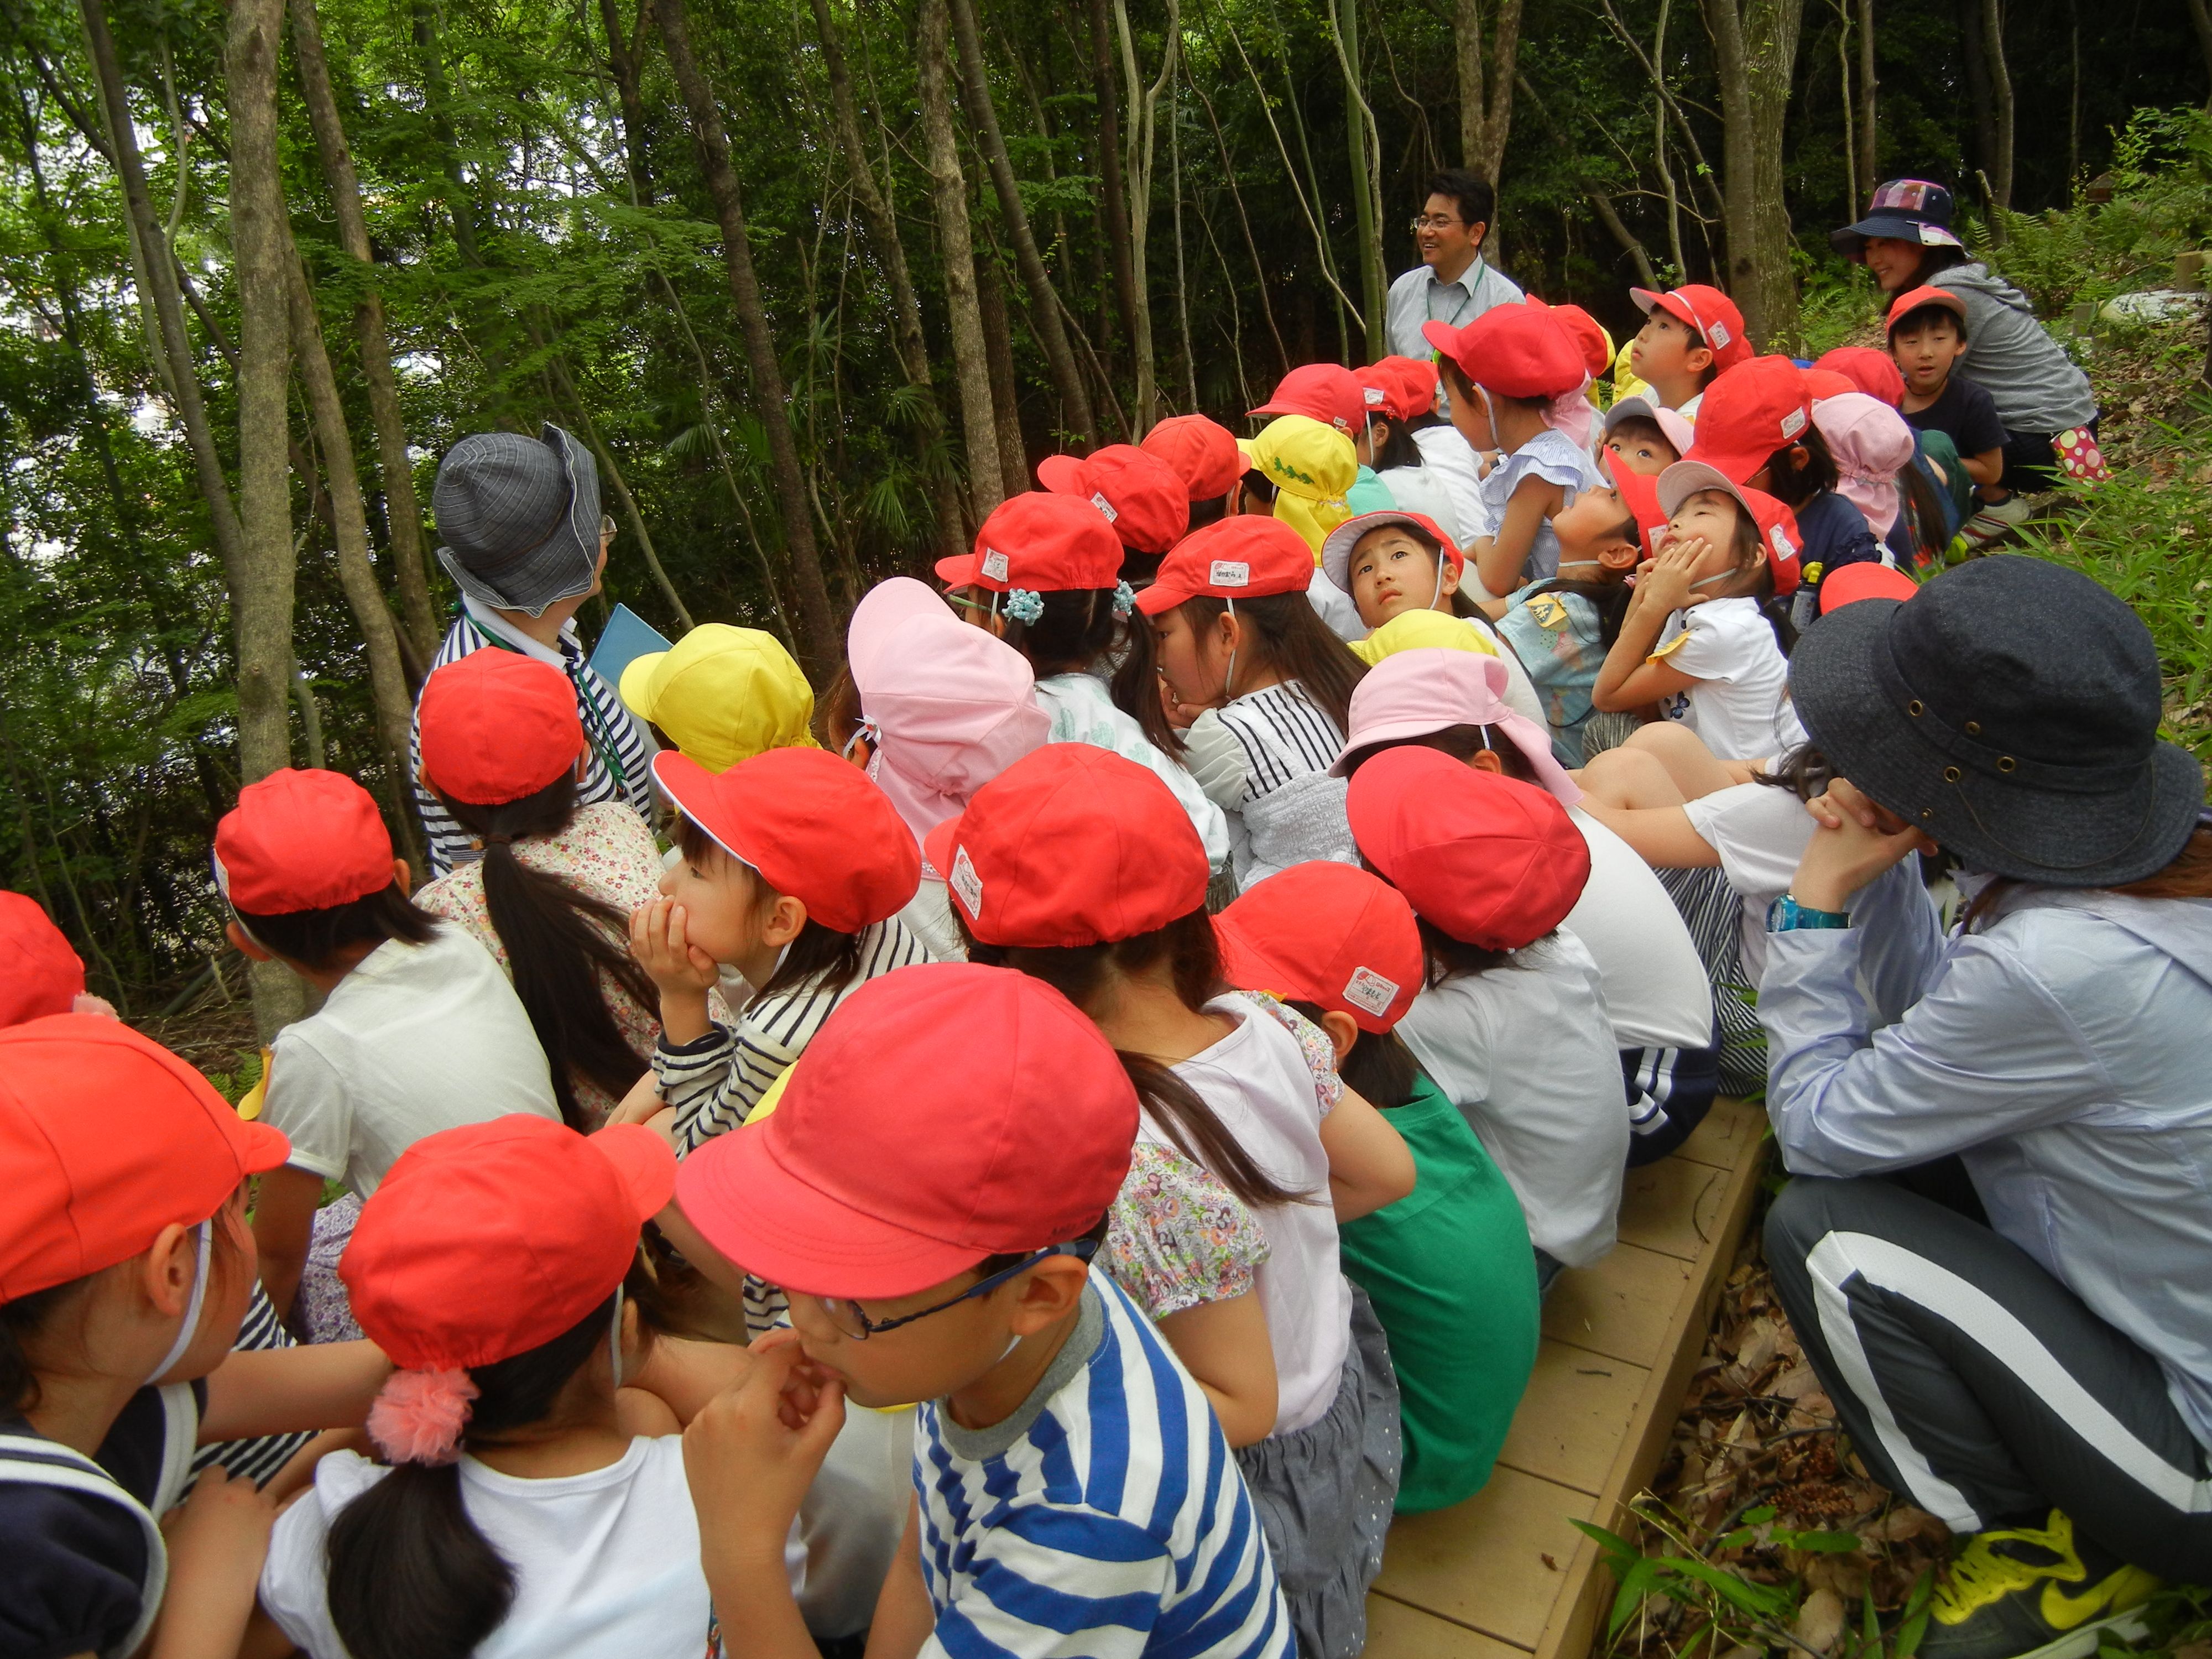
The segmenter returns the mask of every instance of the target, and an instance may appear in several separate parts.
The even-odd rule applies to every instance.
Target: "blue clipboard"
[[[618,686],[623,671],[641,656],[672,648],[672,643],[625,605],[616,604],[590,659],[590,667],[610,684]]]

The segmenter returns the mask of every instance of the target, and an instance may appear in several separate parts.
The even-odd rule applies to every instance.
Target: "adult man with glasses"
[[[1480,252],[1494,211],[1494,189],[1480,174],[1447,168],[1429,179],[1425,206],[1411,224],[1423,264],[1395,278],[1389,292],[1385,315],[1389,353],[1425,360],[1432,352],[1421,331],[1431,321],[1462,327],[1496,305],[1522,300],[1523,290],[1484,260]]]

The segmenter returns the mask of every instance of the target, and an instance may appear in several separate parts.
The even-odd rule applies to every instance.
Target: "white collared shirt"
[[[1434,320],[1461,328],[1497,305],[1522,301],[1523,290],[1479,256],[1458,278],[1449,283],[1439,282],[1431,268],[1424,264],[1401,274],[1390,286],[1386,304],[1386,334],[1391,353],[1419,359],[1429,358],[1434,349],[1422,335],[1423,325]]]

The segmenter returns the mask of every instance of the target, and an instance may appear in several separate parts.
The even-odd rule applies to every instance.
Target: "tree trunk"
[[[617,0],[599,0],[601,20],[608,39],[608,69],[616,86],[625,164],[633,193],[640,205],[653,201],[653,187],[645,149],[646,119],[639,86],[639,69],[636,56],[623,33]],[[649,21],[653,0],[639,0],[639,36]]]
[[[1133,39],[1125,0],[1114,0],[1113,9],[1133,125],[1125,140],[1125,165],[1129,219],[1129,249],[1134,300],[1133,348],[1135,362],[1135,393],[1132,414],[1133,438],[1141,438],[1157,419],[1157,364],[1150,312],[1147,252],[1158,97],[1177,68],[1181,38],[1179,0],[1167,0],[1164,49],[1159,74],[1149,89],[1140,89]]]
[[[1120,94],[1115,73],[1111,0],[1091,0],[1089,10],[1092,50],[1091,72],[1097,112],[1097,164],[1102,180],[1100,200],[1114,280],[1115,296],[1125,339],[1133,341],[1137,325],[1137,289],[1134,262],[1131,254],[1129,219],[1120,168],[1121,149],[1119,112]]]
[[[1090,445],[1097,442],[1097,428],[1086,390],[1062,321],[1058,297],[1032,231],[1001,131],[988,82],[988,68],[975,18],[975,0],[950,0],[949,9],[963,66],[962,82],[974,139],[990,174],[1006,233],[1030,297],[1030,318],[1063,409],[1061,426]]]
[[[705,179],[717,210],[730,285],[743,334],[757,404],[767,435],[771,471],[799,599],[809,665],[817,682],[827,676],[840,655],[841,637],[835,622],[817,549],[806,489],[787,409],[785,385],[750,254],[740,191],[713,90],[692,54],[682,0],[655,0],[655,15],[701,155]]]
[[[2188,0],[2189,12],[2209,76],[2212,76],[2212,7],[2209,7],[2206,0]],[[2212,104],[2212,99],[2208,99],[2208,104]]]
[[[403,617],[416,661],[428,664],[438,647],[439,632],[429,596],[422,514],[415,490],[381,299],[374,282],[375,265],[356,173],[327,69],[315,0],[289,0],[299,76],[321,164],[335,206],[341,243],[348,256],[365,266],[369,277],[355,314],[362,372],[375,432],[386,519]]]
[[[1334,0],[1337,56],[1346,89],[1346,127],[1348,160],[1354,195],[1355,224],[1358,238],[1363,327],[1368,361],[1378,359],[1389,351],[1383,319],[1388,282],[1384,270],[1381,233],[1380,137],[1363,89],[1358,20],[1358,0]]]
[[[2014,96],[2003,39],[2003,18],[2001,0],[1983,0],[1980,19],[1990,88],[1994,142],[1987,181],[1993,207],[2009,210],[2012,198],[2014,142]],[[1997,228],[1993,216],[1992,230]]]
[[[979,314],[982,325],[991,382],[1000,470],[1010,494],[1018,494],[1028,487],[1029,477],[1025,441],[1019,416],[1019,389],[1010,332],[1006,288],[995,249],[987,238],[976,249],[976,276]]]
[[[1723,122],[1723,206],[1729,291],[1741,310],[1751,340],[1760,349],[1794,335],[1798,318],[1789,221],[1783,200],[1783,143],[1803,0],[1701,0],[1714,54]]]
[[[290,763],[289,702],[293,667],[292,618],[296,558],[290,520],[289,399],[289,351],[288,264],[295,265],[279,171],[276,85],[285,0],[231,0],[223,65],[230,147],[230,230],[240,320],[237,376],[240,556],[230,593],[238,661],[239,749],[241,780],[249,782]],[[253,977],[256,1018],[264,1041],[305,1009],[301,981],[279,964],[264,963]]]
[[[330,507],[340,583],[367,647],[376,727],[398,800],[410,801],[409,758],[412,701],[403,667],[398,633],[375,574],[352,442],[338,387],[327,355],[319,320],[295,248],[286,260],[292,345],[314,428]],[[426,868],[413,812],[404,804],[398,816],[404,854],[414,868]]]
[[[1850,207],[1853,216],[1863,211],[1874,189],[1881,181],[1877,135],[1877,96],[1876,40],[1873,0],[1857,0],[1858,59],[1856,134],[1858,154],[1856,172],[1863,193]]]
[[[1585,186],[1585,192],[1599,221],[1635,264],[1639,283],[1647,289],[1656,289],[1662,286],[1651,263],[1648,250],[1625,224],[1607,192],[1595,186]]]
[[[917,23],[920,105],[939,233],[971,501],[979,522],[998,506],[1008,492],[1000,459],[985,333],[975,283],[975,252],[950,95],[949,42],[950,23],[947,0],[921,0]]]
[[[1972,118],[1972,152],[1975,167],[1985,171],[1993,167],[1996,143],[1990,83],[1980,20],[1980,0],[1957,0],[1957,15],[1962,41],[1968,105]]]
[[[1523,0],[1498,0],[1497,20],[1488,41],[1485,40],[1480,0],[1455,0],[1455,33],[1463,166],[1480,173],[1496,189],[1510,126]]]

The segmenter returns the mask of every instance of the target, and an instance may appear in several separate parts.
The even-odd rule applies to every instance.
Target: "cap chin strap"
[[[1738,567],[1726,570],[1692,582],[1691,586],[1693,590],[1709,586],[1714,583],[1733,579],[1740,574]]]
[[[198,1225],[194,1277],[182,1323],[168,1350],[146,1378],[148,1386],[155,1383],[182,1359],[193,1341],[204,1305],[210,1255],[212,1218],[202,1222]]]
[[[609,1343],[613,1388],[617,1390],[623,1386],[624,1373],[622,1344],[622,1318],[624,1304],[623,1288],[618,1285],[615,1292],[609,1337]]]
[[[1596,559],[1583,559],[1572,561],[1561,561],[1557,567],[1558,569],[1600,566],[1603,561]]]
[[[1231,645],[1224,679],[1223,697],[1224,703],[1234,700],[1233,681],[1237,650],[1237,645]],[[1224,594],[1224,599],[1229,617],[1233,620],[1236,617],[1233,596]]]

